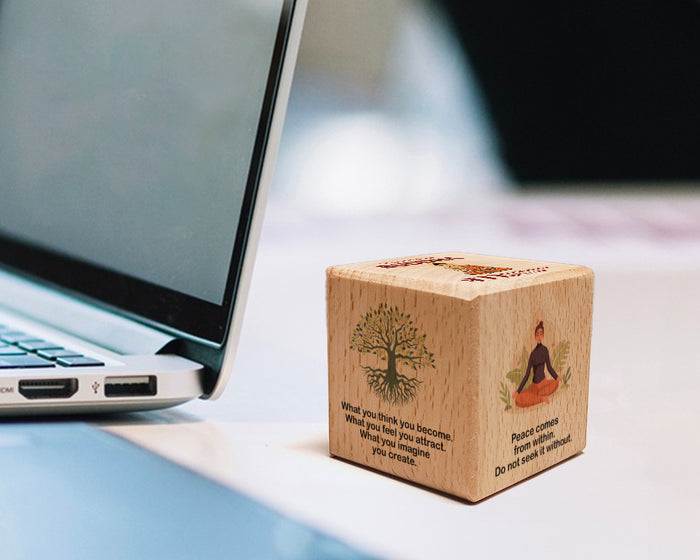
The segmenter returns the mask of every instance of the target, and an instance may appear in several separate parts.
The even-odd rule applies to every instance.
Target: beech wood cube
[[[581,266],[452,252],[332,267],[327,270],[327,305],[329,388],[329,441],[331,454],[471,501],[478,501],[582,451],[586,441],[593,288],[593,271]]]

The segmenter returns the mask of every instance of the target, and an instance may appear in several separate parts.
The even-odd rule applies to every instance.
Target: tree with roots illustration
[[[366,374],[369,387],[382,400],[395,405],[402,405],[414,399],[422,380],[399,373],[397,367],[401,364],[416,372],[419,368],[430,367],[435,368],[433,355],[425,346],[425,334],[419,335],[409,315],[400,312],[396,306],[390,307],[381,303],[377,309],[370,309],[361,319],[353,331],[350,348],[362,354],[366,353],[375,355],[387,364],[384,368],[366,365],[362,366]]]

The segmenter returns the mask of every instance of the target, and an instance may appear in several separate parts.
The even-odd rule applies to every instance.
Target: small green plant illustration
[[[564,340],[555,346],[552,353],[552,366],[556,372],[561,372],[566,364],[569,355],[570,345],[569,341]]]
[[[506,374],[506,378],[517,386],[520,384],[527,370],[527,367],[529,356],[527,349],[523,346],[522,350],[520,353],[520,358],[518,367],[510,371]],[[526,389],[530,385],[531,381],[531,375],[523,388]]]
[[[502,382],[499,384],[501,385],[500,396],[500,400],[506,405],[504,410],[506,411],[512,408],[510,403],[511,397],[510,392],[506,383]]]
[[[571,371],[571,367],[569,366],[566,372],[563,376],[563,383],[566,387],[567,386],[571,378],[572,373]]]
[[[404,314],[395,306],[391,307],[381,303],[377,309],[370,309],[360,320],[353,331],[350,349],[355,350],[362,354],[372,354],[385,363],[385,367],[373,367],[369,365],[362,365],[369,387],[381,400],[396,405],[402,405],[413,400],[422,381],[415,377],[409,377],[399,372],[398,367],[403,366],[414,371],[427,367],[435,369],[434,356],[425,345],[426,334],[419,334],[409,314]]]

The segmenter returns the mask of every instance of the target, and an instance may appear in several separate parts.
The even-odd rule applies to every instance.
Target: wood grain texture
[[[479,500],[581,451],[585,447],[593,283],[593,273],[585,267],[456,253],[445,253],[328,268],[327,281],[330,452],[334,455],[473,501]],[[517,406],[512,395],[518,388],[527,362],[535,346],[535,327],[541,320],[544,326],[542,341],[559,370],[555,376],[545,371],[545,381],[520,392],[538,396],[544,387],[555,388],[542,402],[525,408]]]

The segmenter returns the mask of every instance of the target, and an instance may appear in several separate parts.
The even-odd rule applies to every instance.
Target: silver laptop
[[[15,414],[141,410],[172,406],[196,398],[216,398],[222,391],[233,362],[266,187],[270,181],[300,38],[306,0],[121,0],[117,2],[0,0],[0,415]]]

